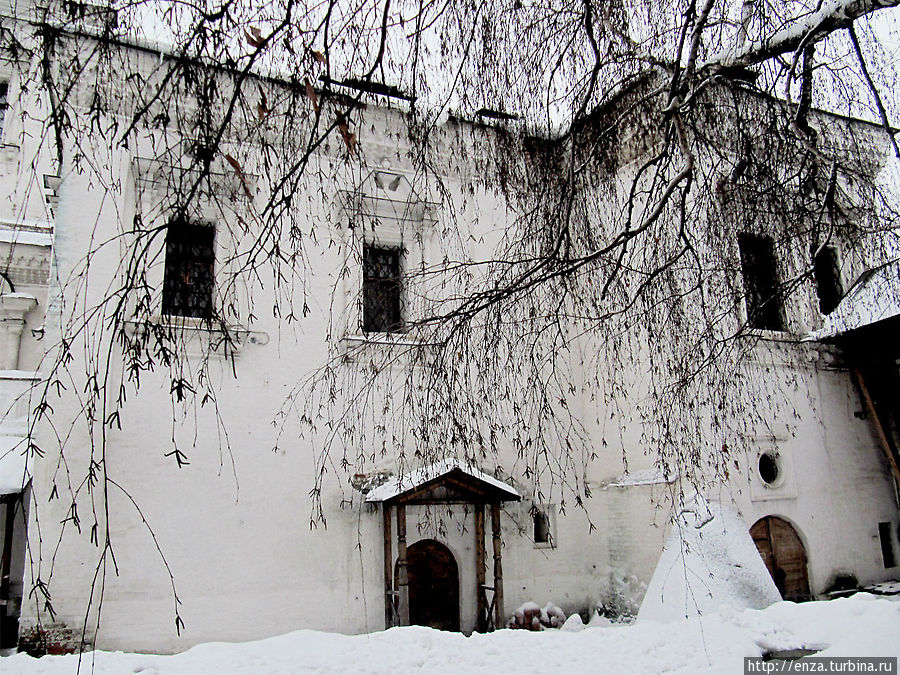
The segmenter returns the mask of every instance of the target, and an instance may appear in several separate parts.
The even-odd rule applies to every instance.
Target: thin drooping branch
[[[895,136],[896,130],[892,128],[880,93],[870,73],[860,47],[854,26],[850,24],[847,30],[862,73],[864,76],[868,89],[874,100],[884,129],[891,142],[896,159],[900,159],[900,147]]]

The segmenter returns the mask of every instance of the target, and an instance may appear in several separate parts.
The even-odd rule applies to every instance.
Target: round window
[[[764,483],[770,486],[774,486],[778,481],[781,472],[777,454],[769,452],[765,452],[759,456],[758,465],[759,474]]]

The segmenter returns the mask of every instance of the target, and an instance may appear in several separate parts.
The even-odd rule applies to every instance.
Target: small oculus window
[[[782,477],[782,469],[777,452],[764,452],[759,455],[758,462],[758,471],[760,479],[769,487],[776,487],[780,484]]]
[[[167,229],[165,267],[162,300],[162,314],[166,315],[210,319],[213,313],[214,264],[215,256],[214,250],[215,228],[211,225],[176,221],[169,224]]]
[[[363,251],[363,308],[362,325],[364,332],[371,333],[376,332],[389,333],[403,331],[402,294],[402,269],[403,249],[399,247],[390,247],[365,244]]]

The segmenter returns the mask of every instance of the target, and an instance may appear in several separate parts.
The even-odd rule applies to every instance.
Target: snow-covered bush
[[[517,608],[507,623],[507,627],[517,629],[526,629],[534,631],[540,631],[546,628],[561,628],[566,621],[566,614],[557,606],[550,602],[542,609],[536,603],[529,601]]]
[[[621,571],[610,572],[607,586],[601,594],[601,598],[596,608],[599,614],[614,623],[632,623],[636,617],[646,590],[647,586],[634,575],[630,575]]]

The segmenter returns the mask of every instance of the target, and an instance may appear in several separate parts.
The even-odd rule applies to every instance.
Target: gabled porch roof
[[[391,480],[369,492],[365,502],[389,504],[436,504],[459,503],[488,504],[510,501],[518,501],[522,498],[513,487],[475,468],[456,459],[448,459],[418,469]]]

